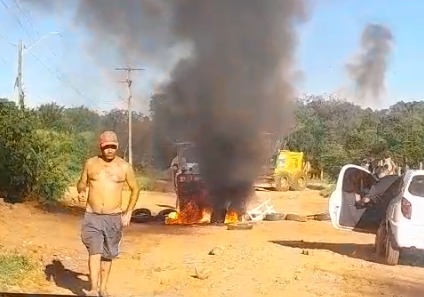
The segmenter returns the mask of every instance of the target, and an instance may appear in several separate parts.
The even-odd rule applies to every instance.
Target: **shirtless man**
[[[87,296],[108,296],[106,287],[113,259],[118,256],[122,235],[123,227],[129,225],[132,212],[138,199],[139,190],[133,169],[130,164],[116,155],[118,144],[117,135],[111,131],[105,131],[100,135],[99,144],[101,155],[88,159],[84,165],[81,177],[77,185],[79,200],[84,201],[86,197],[87,187],[89,188],[86,204],[86,210],[82,224],[81,238],[89,253],[89,258],[88,262],[91,288]],[[124,181],[128,183],[131,193],[128,206],[122,213],[122,192]]]

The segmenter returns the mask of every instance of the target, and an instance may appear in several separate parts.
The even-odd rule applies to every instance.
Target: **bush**
[[[64,131],[56,131],[43,129],[40,120],[32,110],[20,110],[14,105],[2,105],[0,107],[0,143],[0,190],[6,192],[9,199],[18,200],[29,197],[35,198],[43,202],[52,202],[62,198],[70,182],[74,181],[87,154],[87,147],[85,138],[81,135]]]
[[[32,188],[30,193],[45,202],[51,202],[57,200],[62,197],[70,183],[74,182],[78,175],[82,164],[86,155],[84,140],[76,135],[68,134],[57,132],[41,130],[36,130],[33,135],[33,141],[31,151],[27,158],[29,166],[34,177],[31,181]]]

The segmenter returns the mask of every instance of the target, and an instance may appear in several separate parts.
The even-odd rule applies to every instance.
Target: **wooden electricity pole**
[[[128,91],[128,122],[129,120],[128,127],[128,162],[129,162],[131,166],[133,163],[132,158],[133,160],[132,147],[132,94],[131,85],[132,87],[131,72],[133,71],[137,71],[146,70],[142,68],[122,67],[117,67],[119,68],[115,68],[115,70],[124,71],[128,72],[127,73],[127,79],[123,81],[119,81],[119,82],[128,84],[127,85]]]

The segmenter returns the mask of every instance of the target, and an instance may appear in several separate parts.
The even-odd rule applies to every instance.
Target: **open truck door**
[[[371,187],[377,183],[377,179],[365,168],[353,164],[349,164],[342,167],[338,177],[336,187],[329,199],[329,213],[333,227],[337,229],[350,230],[358,230],[363,228],[357,228],[361,225],[365,209],[358,209],[354,204],[367,193]],[[364,232],[368,230],[360,230]]]

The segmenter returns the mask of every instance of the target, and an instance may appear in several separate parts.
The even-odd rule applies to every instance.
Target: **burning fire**
[[[179,212],[176,211],[169,214],[165,221],[165,224],[172,225],[187,225],[199,223],[209,223],[211,219],[211,209],[200,209],[194,202],[190,202]],[[228,211],[225,220],[224,224],[236,223],[238,220],[238,214],[233,211]]]

